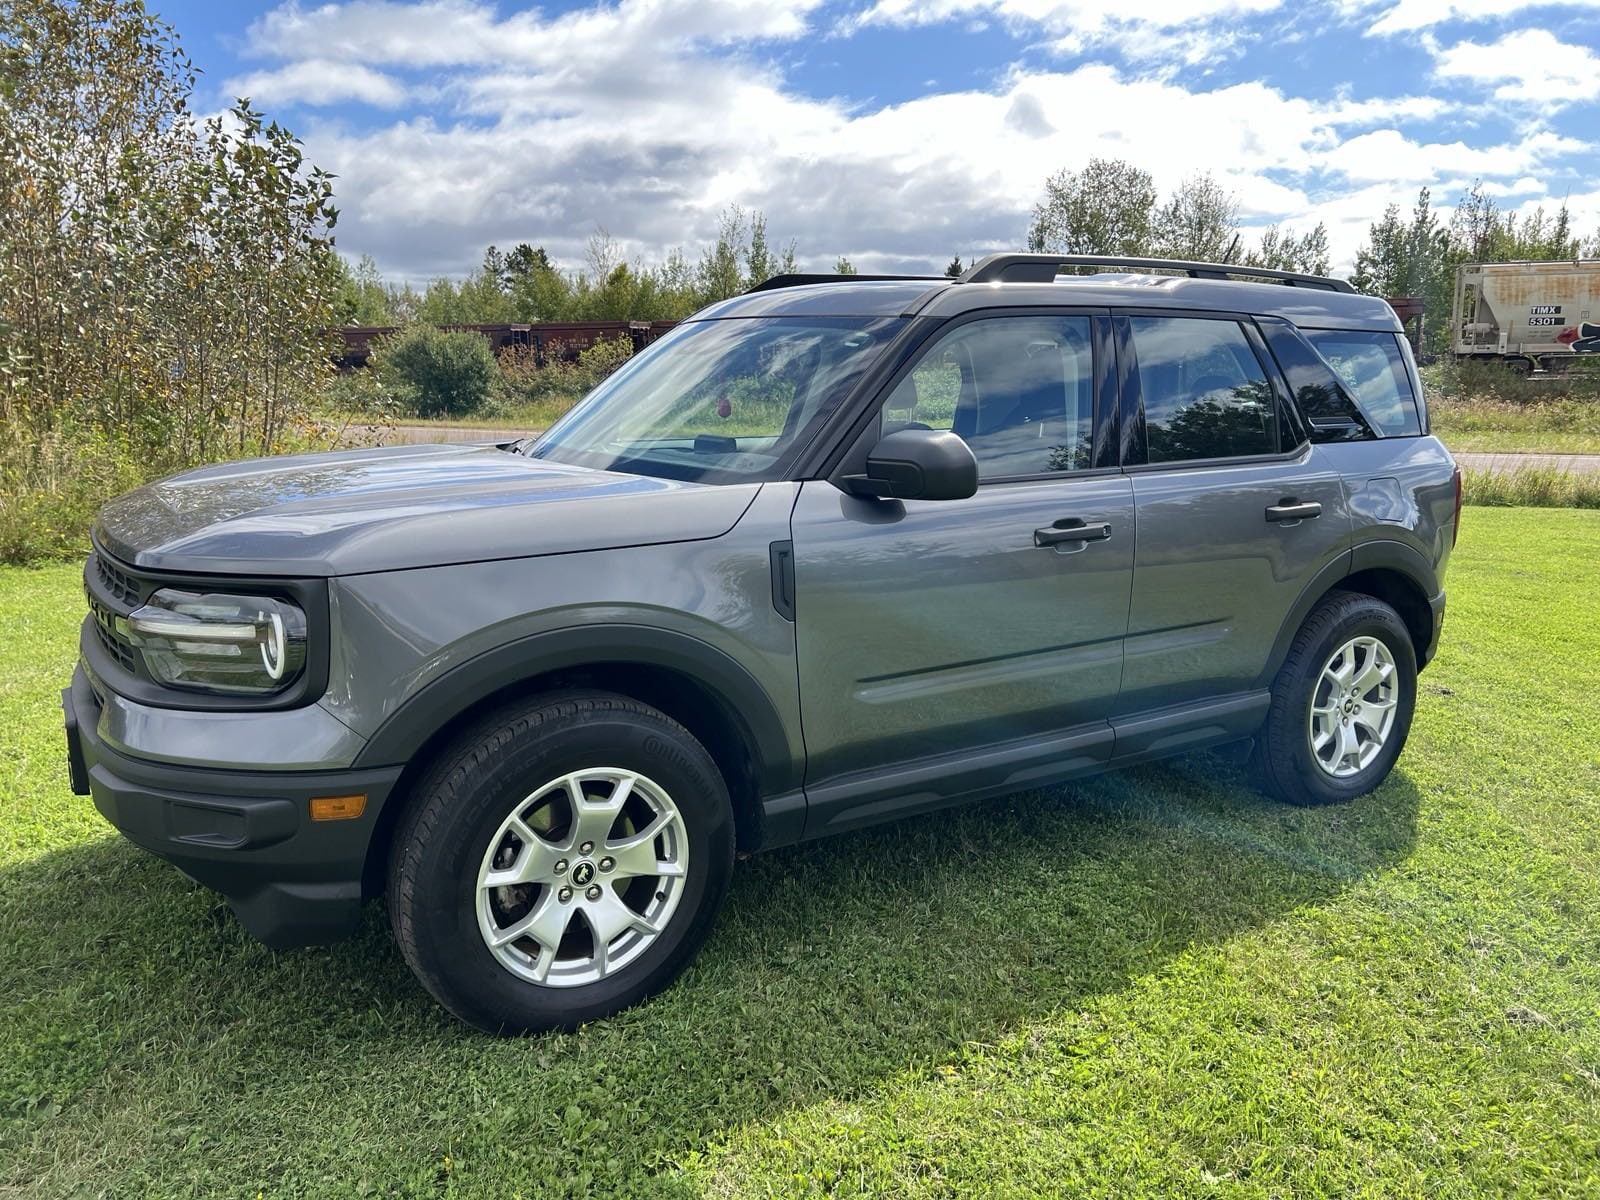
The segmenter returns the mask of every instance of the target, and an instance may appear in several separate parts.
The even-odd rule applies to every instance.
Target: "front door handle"
[[[1033,535],[1035,547],[1048,547],[1071,542],[1085,543],[1090,541],[1107,540],[1112,535],[1109,523],[1086,523],[1077,517],[1055,521],[1052,525],[1035,530]]]
[[[1322,511],[1322,505],[1318,502],[1300,502],[1294,498],[1284,498],[1279,504],[1265,508],[1265,519],[1269,522],[1295,522],[1320,516]]]

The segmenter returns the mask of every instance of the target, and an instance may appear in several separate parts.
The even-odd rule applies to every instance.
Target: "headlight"
[[[270,597],[201,593],[164,588],[151,595],[145,605],[120,622],[129,641],[138,648],[153,679],[171,687],[245,694],[268,694],[287,688],[304,670],[308,643],[305,612],[290,602]]]

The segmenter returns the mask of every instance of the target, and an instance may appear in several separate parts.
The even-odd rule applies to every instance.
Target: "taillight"
[[[1456,544],[1459,534],[1463,501],[1463,479],[1461,466],[1457,465],[1454,471],[1454,521],[1452,533],[1452,549]]]

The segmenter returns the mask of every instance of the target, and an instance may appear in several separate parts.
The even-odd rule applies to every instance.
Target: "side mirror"
[[[869,453],[865,475],[844,476],[842,483],[851,494],[911,500],[950,500],[967,498],[975,493],[978,481],[978,466],[972,451],[962,438],[952,432],[921,429],[903,429],[885,435]]]

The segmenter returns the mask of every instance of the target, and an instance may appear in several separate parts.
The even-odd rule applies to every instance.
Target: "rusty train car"
[[[509,351],[530,351],[539,367],[555,362],[574,362],[580,353],[601,341],[622,338],[629,339],[636,353],[677,323],[673,321],[597,321],[593,322],[549,322],[518,324],[457,324],[440,326],[443,330],[474,332],[486,337],[496,355]],[[366,366],[376,343],[398,331],[399,326],[342,326],[335,329],[343,344],[334,361],[343,369],[358,369]]]
[[[1593,366],[1600,367],[1600,259],[1547,262],[1522,262],[1462,265],[1457,271],[1452,318],[1452,350],[1457,357],[1500,362],[1523,374],[1538,369],[1560,373],[1589,357]]]

